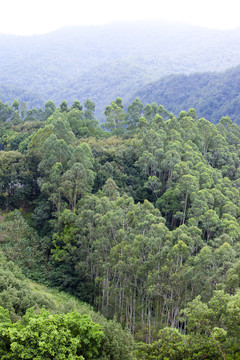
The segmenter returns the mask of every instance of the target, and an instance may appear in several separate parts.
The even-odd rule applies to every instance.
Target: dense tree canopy
[[[94,113],[94,103],[89,99],[83,106],[77,100],[71,105],[63,101],[58,109],[51,101],[32,118],[20,115],[17,101],[11,106],[5,104],[0,126],[0,141],[3,147],[0,153],[1,214],[0,223],[0,246],[7,259],[17,263],[27,276],[70,293],[92,305],[108,318],[115,319],[130,331],[136,340],[147,343],[139,345],[138,354],[139,359],[203,359],[238,359],[240,349],[237,340],[240,315],[238,309],[240,278],[239,264],[240,216],[239,168],[240,128],[227,117],[222,117],[218,124],[214,125],[204,118],[198,118],[195,110],[181,111],[177,117],[156,103],[144,105],[136,98],[125,112],[122,99],[118,96],[105,110],[106,121],[102,130],[97,124]],[[12,276],[8,277],[17,290],[6,283],[2,288],[0,305],[9,310],[12,321],[19,320],[35,300],[30,290],[23,291],[23,296],[30,295],[24,307],[18,307],[21,290],[20,279]],[[32,321],[57,321],[69,321],[63,317],[50,317],[42,312],[24,325],[8,325],[12,329],[21,329],[26,336],[31,331]],[[122,339],[121,350],[115,358],[102,354],[102,359],[129,359],[121,351],[132,353]],[[102,328],[103,333],[124,338],[121,327],[110,330],[110,324],[108,330]],[[96,330],[95,348],[101,353],[104,341]],[[74,342],[73,356],[82,356]],[[12,341],[10,334],[16,330],[9,330],[7,342]],[[14,292],[14,301],[6,302]]]

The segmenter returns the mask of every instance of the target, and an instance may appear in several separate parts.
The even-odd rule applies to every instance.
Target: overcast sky
[[[240,14],[239,10],[240,4],[239,0],[143,0],[85,0],[68,0],[64,1],[60,0],[1,0],[1,7],[0,33],[4,33],[22,35],[27,35],[47,33],[64,26],[73,25],[99,25],[117,21],[132,21],[143,19],[162,19],[183,22],[208,27],[220,29],[228,29],[240,27]]]

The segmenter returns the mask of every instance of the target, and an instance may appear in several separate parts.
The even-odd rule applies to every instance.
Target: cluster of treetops
[[[135,359],[213,359],[240,359],[240,353],[240,223],[239,219],[240,211],[240,128],[227,117],[223,117],[216,126],[204,118],[198,118],[195,110],[183,111],[176,117],[162,106],[155,103],[144,106],[137,97],[125,111],[121,99],[118,98],[105,108],[105,123],[99,126],[94,114],[94,103],[88,99],[83,106],[77,100],[69,107],[65,100],[58,109],[52,101],[47,102],[44,110],[28,110],[16,100],[11,106],[0,102],[0,204],[1,208],[0,229],[0,247],[3,254],[0,271],[0,327],[1,359],[102,359],[106,360]],[[49,303],[45,295],[37,300],[39,294],[20,284],[23,278],[16,266],[31,280],[62,290],[91,305],[104,316],[115,321],[109,322],[91,310],[91,314],[83,317],[80,307],[66,305],[63,310]],[[64,338],[61,348],[59,338]],[[56,353],[59,347],[63,355]]]

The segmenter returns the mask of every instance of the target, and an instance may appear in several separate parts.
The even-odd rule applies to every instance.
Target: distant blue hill
[[[139,97],[143,104],[155,102],[163,105],[169,111],[177,114],[182,110],[186,111],[190,108],[196,109],[198,117],[204,117],[214,123],[218,122],[222,116],[229,116],[235,122],[240,124],[240,65],[221,73],[198,73],[190,75],[172,75],[161,79],[147,85],[135,93],[131,98]]]
[[[51,99],[58,105],[64,98],[69,103],[77,99],[82,103],[89,97],[96,103],[96,116],[102,118],[105,107],[117,96],[122,97],[125,104],[127,104],[132,94],[145,85],[166,75],[183,73],[190,74],[197,72],[214,71],[223,71],[240,63],[240,29],[223,31],[185,25],[155,21],[140,21],[132,23],[120,23],[101,26],[69,27],[44,35],[38,35],[27,37],[0,35],[0,83],[6,86],[13,86],[23,89],[30,94],[35,94],[36,101],[31,97],[27,100],[27,104],[33,106],[40,106],[40,103]],[[12,102],[11,92],[6,89],[6,94],[2,90],[0,99]]]

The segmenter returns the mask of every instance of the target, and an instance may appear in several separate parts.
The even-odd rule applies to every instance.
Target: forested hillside
[[[106,319],[89,306],[66,294],[50,290],[27,280],[19,268],[10,261],[6,261],[5,257],[0,253],[0,348],[1,359],[70,359],[74,360],[81,359],[91,359],[96,358],[104,360],[109,359],[126,359],[131,360],[135,359],[133,341],[132,337],[127,330],[123,330],[120,325],[114,321]]]
[[[221,73],[210,72],[188,75],[172,75],[161,79],[153,83],[147,85],[138,91],[132,96],[132,101],[137,95],[145,105],[149,102],[159,102],[165,105],[168,110],[174,113],[178,113],[182,110],[188,111],[189,107],[194,107],[200,117],[204,117],[216,124],[220,120],[222,116],[229,116],[235,122],[240,124],[240,99],[239,95],[240,91],[240,65]]]
[[[1,101],[12,103],[16,97],[20,102],[25,101],[29,108],[42,106],[49,98],[59,105],[63,99],[71,103],[76,99],[80,99],[84,102],[88,98],[95,102],[97,117],[102,120],[104,110],[108,103],[118,96],[122,97],[125,104],[128,104],[129,97],[141,87],[165,75],[182,73],[186,74],[207,71],[221,71],[239,64],[240,52],[240,30],[218,31],[186,25],[153,21],[141,21],[143,22],[113,24],[101,26],[64,28],[46,35],[23,37],[0,35],[0,67]],[[24,90],[20,93],[12,87],[17,87]],[[4,85],[6,93],[2,92]]]
[[[114,318],[131,332],[138,344],[136,352],[137,359],[238,359],[240,355],[239,338],[240,306],[239,298],[240,272],[239,243],[240,237],[239,209],[240,203],[239,160],[240,128],[225,116],[215,125],[203,118],[198,118],[196,111],[192,108],[174,115],[159,104],[154,103],[144,106],[137,97],[125,110],[122,99],[118,97],[105,108],[105,123],[99,128],[94,112],[95,104],[89,99],[83,104],[76,100],[70,104],[63,100],[59,107],[51,101],[46,102],[44,109],[24,111],[17,100],[10,106],[0,102],[0,144],[0,182],[1,230],[0,247],[7,259],[16,263],[29,278],[67,292],[92,305],[108,318]],[[96,327],[95,348],[100,349],[101,335]],[[94,351],[86,359],[99,359]],[[63,320],[67,328],[72,317]],[[32,322],[26,322],[30,334]],[[42,312],[43,324],[47,317]],[[107,354],[104,359],[115,359]],[[9,341],[1,335],[1,341]],[[116,359],[128,359],[123,356]]]

